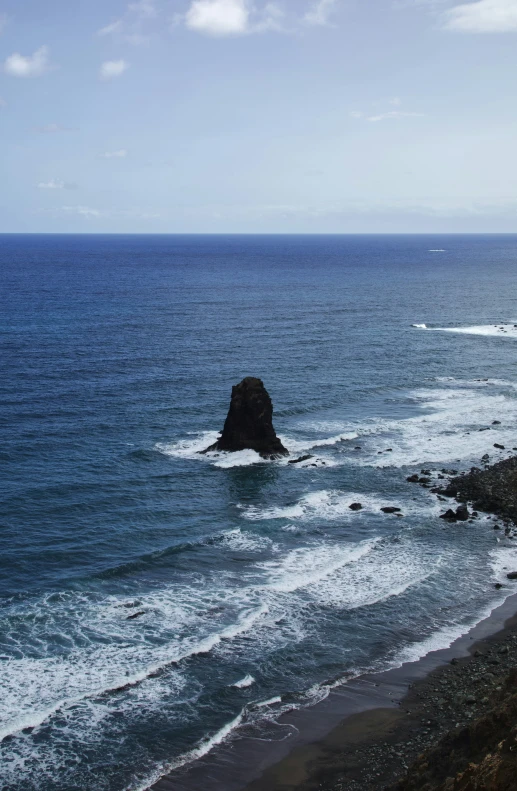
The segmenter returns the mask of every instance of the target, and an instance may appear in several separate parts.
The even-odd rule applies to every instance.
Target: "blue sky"
[[[0,0],[0,124],[1,136],[0,232],[295,232],[517,232],[517,0],[480,0],[465,3],[443,0],[114,0]]]

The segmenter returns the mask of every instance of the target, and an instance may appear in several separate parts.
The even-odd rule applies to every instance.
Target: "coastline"
[[[449,671],[482,664],[485,660],[487,652],[515,636],[515,649],[504,655],[504,662],[493,666],[500,672],[517,663],[517,584],[513,593],[509,582],[509,595],[502,603],[445,648],[431,651],[418,659],[378,673],[365,674],[332,689],[326,699],[312,706],[282,714],[272,726],[270,740],[239,734],[239,738],[223,742],[200,759],[163,776],[149,788],[153,791],[194,791],[202,787],[204,791],[343,791],[380,791],[401,778],[420,753],[433,745],[454,726],[468,724],[483,706],[457,700],[457,686],[453,682]],[[442,704],[448,695],[455,700],[452,713]],[[472,696],[465,690],[463,698]],[[438,683],[439,697],[434,690]]]

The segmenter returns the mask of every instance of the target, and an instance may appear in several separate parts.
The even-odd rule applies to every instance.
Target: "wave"
[[[381,508],[386,506],[403,507],[403,513],[412,515],[426,513],[436,513],[440,510],[435,499],[430,496],[425,504],[419,504],[402,497],[396,500],[389,497],[353,492],[345,492],[338,490],[317,490],[303,496],[293,505],[261,508],[251,506],[243,508],[243,517],[252,520],[266,520],[273,519],[306,520],[323,519],[328,521],[338,519],[342,521],[345,518],[349,520],[363,519],[372,513],[381,515]],[[361,503],[362,509],[357,511],[349,509],[352,503]]]
[[[13,659],[2,662],[0,666],[0,683],[3,693],[0,702],[0,740],[24,729],[37,727],[57,712],[75,706],[85,698],[95,698],[119,691],[143,682],[166,668],[179,664],[189,657],[208,653],[224,641],[232,639],[252,629],[269,610],[268,604],[261,603],[254,607],[248,606],[240,612],[236,621],[213,631],[214,618],[208,601],[199,599],[199,594],[193,589],[189,594],[190,606],[175,605],[174,588],[162,594],[162,604],[174,612],[174,627],[178,632],[211,627],[212,631],[202,636],[181,638],[170,635],[167,641],[168,627],[162,628],[163,645],[142,642],[139,633],[131,635],[131,628],[143,628],[140,623],[121,620],[119,609],[125,603],[110,601],[108,605],[85,613],[83,601],[82,622],[78,626],[79,637],[84,643],[84,634],[89,629],[110,639],[107,645],[95,643],[71,650],[68,656]],[[146,607],[155,610],[154,631],[159,633],[159,623],[156,618],[158,601],[151,596],[146,596]],[[195,614],[196,604],[201,607],[204,618]]]
[[[411,325],[411,327],[416,328],[423,329],[427,329],[427,325],[424,323],[415,323]]]
[[[255,683],[255,679],[252,675],[248,674],[238,681],[231,685],[236,688],[241,689],[249,687]]]
[[[508,323],[469,326],[465,327],[441,327],[429,328],[434,331],[482,336],[489,337],[500,337],[517,338],[517,324],[506,322]]]

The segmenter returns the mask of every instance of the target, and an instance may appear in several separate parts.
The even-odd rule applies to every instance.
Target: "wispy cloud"
[[[397,109],[393,110],[385,110],[385,111],[373,114],[358,110],[354,110],[349,113],[349,117],[356,119],[362,119],[369,122],[378,122],[386,120],[403,118],[408,117],[424,117],[424,114],[420,113]],[[398,97],[394,97],[388,100],[384,100],[383,104],[387,104],[397,108],[401,106],[402,100]]]
[[[395,110],[366,117],[366,120],[370,122],[378,122],[389,119],[395,119],[409,117],[424,117],[424,114],[421,113],[409,112]]]
[[[47,182],[40,182],[36,185],[39,189],[50,190],[60,190],[64,189],[68,190],[72,190],[77,188],[77,184],[73,183],[66,182],[54,179],[52,179]]]
[[[66,127],[56,123],[52,123],[38,127],[34,127],[34,131],[44,134],[51,134],[63,132],[67,132],[74,131],[74,129],[70,127]]]
[[[120,150],[111,151],[107,151],[102,154],[102,158],[110,159],[113,158],[123,158],[127,157],[128,151],[125,149],[118,149]]]
[[[469,33],[496,33],[517,32],[517,0],[478,0],[474,2],[462,4],[446,11],[444,15],[446,29]]]
[[[118,19],[108,24],[97,31],[97,36],[106,36],[115,33],[119,32],[122,28],[122,19]]]
[[[149,37],[143,33],[145,23],[156,18],[158,13],[154,0],[138,0],[137,2],[133,2],[128,5],[125,13],[119,18],[114,20],[96,32],[98,36],[118,35],[123,37],[128,43],[135,44],[140,44],[148,41]]]
[[[302,20],[307,24],[313,26],[323,26],[328,25],[332,14],[336,9],[338,0],[316,0],[305,14]]]
[[[67,214],[75,214],[82,217],[89,219],[94,219],[99,218],[103,216],[103,212],[97,209],[80,205],[75,206],[62,206],[61,211]]]
[[[119,77],[129,68],[129,64],[123,59],[118,60],[113,60],[102,62],[99,72],[100,79],[105,80],[110,80]]]
[[[5,13],[0,13],[0,34],[2,33],[8,23],[9,19],[8,15]]]
[[[4,65],[4,71],[11,76],[24,78],[40,76],[50,69],[48,46],[42,46],[30,56],[24,56],[19,53],[14,53],[6,58]]]

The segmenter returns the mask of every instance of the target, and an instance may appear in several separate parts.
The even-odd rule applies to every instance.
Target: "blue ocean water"
[[[0,786],[11,791],[133,791],[146,787],[164,771],[195,759],[224,738],[261,737],[280,712],[317,702],[337,683],[366,670],[385,668],[444,646],[503,600],[510,590],[493,588],[516,557],[510,540],[498,540],[487,520],[451,527],[438,518],[443,506],[428,490],[406,483],[406,475],[422,468],[468,468],[488,452],[493,461],[506,455],[492,445],[517,446],[517,236],[30,236],[0,235],[0,454],[2,465],[0,530]],[[292,454],[313,454],[301,465],[262,461],[253,453],[199,455],[224,424],[231,387],[248,374],[263,378],[275,405],[275,427]],[[385,505],[400,506],[403,516],[382,514]],[[348,508],[355,500],[364,506],[356,513]]]

